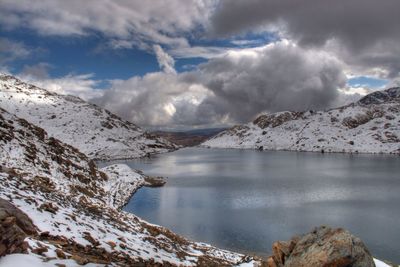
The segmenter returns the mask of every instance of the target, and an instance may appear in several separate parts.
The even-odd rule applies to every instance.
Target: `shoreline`
[[[378,152],[364,152],[356,151],[352,152],[346,151],[326,151],[322,152],[321,150],[301,150],[279,149],[264,149],[260,150],[259,148],[245,147],[214,147],[206,145],[197,145],[199,146],[193,146],[192,148],[216,149],[240,150],[249,150],[263,152],[288,152],[309,153],[330,154],[358,155],[373,155],[400,156],[400,150],[398,153],[388,152],[390,153]]]

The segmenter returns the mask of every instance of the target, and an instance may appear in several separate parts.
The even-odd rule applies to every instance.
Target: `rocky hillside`
[[[326,152],[365,153],[385,153],[400,154],[400,88],[398,87],[372,93],[349,105],[326,111],[283,112],[262,115],[252,122],[246,125],[236,126],[219,134],[202,144],[203,146],[221,148],[237,148],[269,150],[315,151]]]
[[[147,133],[132,123],[123,120],[108,111],[97,106],[86,102],[78,97],[59,95],[23,82],[16,78],[10,75],[0,74],[0,107],[36,125],[38,125],[47,131],[49,135],[58,139],[77,148],[91,158],[102,159],[112,159],[131,158],[144,156],[150,153],[160,153],[175,149],[175,145],[164,139]]]
[[[234,265],[252,261],[250,257],[217,249],[208,245],[191,242],[163,228],[150,224],[131,214],[119,210],[129,198],[131,193],[146,182],[143,175],[135,172],[125,165],[113,165],[99,170],[94,162],[76,149],[50,136],[43,129],[0,109],[0,258],[0,266],[73,266],[91,263],[95,266],[172,266],[184,265],[217,266]]]

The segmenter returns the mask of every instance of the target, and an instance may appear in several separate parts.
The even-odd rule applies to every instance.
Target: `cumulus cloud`
[[[141,77],[134,77],[125,81],[114,81],[111,89],[106,91],[103,96],[93,101],[127,119],[146,126],[168,126],[172,127],[189,126],[206,126],[247,122],[262,112],[271,112],[285,110],[321,109],[328,107],[334,104],[339,94],[338,89],[345,85],[346,80],[341,63],[335,58],[324,52],[313,49],[304,49],[286,41],[261,47],[228,52],[223,56],[212,59],[194,71],[177,74],[166,72],[151,73]]]
[[[305,49],[287,41],[283,41],[258,48],[230,52],[225,56],[211,60],[200,67],[199,78],[203,84],[213,92],[213,96],[206,99],[199,106],[199,113],[215,116],[227,116],[236,122],[245,122],[254,118],[258,113],[268,111],[272,112],[286,110],[323,109],[332,105],[338,95],[338,88],[345,86],[346,80],[342,64],[338,60],[327,53],[313,49]]]
[[[197,122],[191,117],[185,118],[181,117],[182,108],[193,109],[201,102],[208,93],[204,87],[183,81],[179,75],[162,72],[148,74],[142,77],[135,76],[127,80],[114,80],[111,85],[111,89],[105,91],[104,95],[99,98],[92,99],[93,102],[112,111],[126,119],[147,127],[168,126],[172,127],[195,124]]]

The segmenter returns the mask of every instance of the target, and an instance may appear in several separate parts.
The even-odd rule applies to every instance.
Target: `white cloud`
[[[43,76],[36,76],[37,72],[36,71],[32,71],[29,73],[25,72],[18,75],[21,79],[37,86],[59,94],[66,95],[72,95],[77,96],[85,100],[91,99],[95,97],[99,97],[103,94],[103,90],[96,89],[100,82],[100,81],[94,79],[94,74],[81,74],[79,75],[71,74],[58,78],[51,78],[47,75]],[[31,66],[30,69],[32,70],[36,66]],[[39,64],[38,68],[42,68]]]
[[[127,80],[114,80],[111,85],[111,89],[105,91],[104,96],[91,100],[94,102],[114,112],[124,118],[134,122],[142,126],[152,127],[163,126],[175,126],[190,125],[197,122],[192,118],[182,119],[179,115],[182,107],[195,107],[210,93],[203,86],[184,81],[179,75],[163,72],[157,72],[148,74],[142,77],[135,76]]]
[[[1,0],[0,5],[0,24],[9,29],[20,27],[30,28],[42,35],[59,35],[63,36],[76,35],[87,35],[94,31],[100,32],[114,41],[110,44],[116,48],[125,48],[131,45],[141,47],[145,44],[161,44],[176,47],[189,47],[188,41],[183,34],[205,24],[215,4],[216,0],[193,0],[189,1],[171,0],[134,1],[124,0],[119,1],[107,0],[71,0],[67,1],[61,0],[45,0],[39,1],[21,0],[17,1],[11,0]]]
[[[18,42],[5,38],[0,38],[0,63],[4,64],[5,63],[18,59],[26,58],[27,57],[31,55],[32,51],[32,50],[23,43],[22,42]]]
[[[175,62],[173,58],[162,49],[160,45],[154,45],[153,47],[156,55],[156,57],[160,67],[165,73],[176,74],[174,67]]]

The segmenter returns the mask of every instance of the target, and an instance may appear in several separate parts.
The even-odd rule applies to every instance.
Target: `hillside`
[[[162,138],[147,133],[131,122],[125,121],[110,112],[95,105],[88,103],[77,97],[60,95],[23,82],[16,78],[10,75],[0,74],[0,107],[15,115],[43,128],[47,131],[49,135],[58,139],[77,148],[91,158],[100,159],[111,159],[132,158],[144,156],[148,154],[165,152],[175,149],[176,146]]]
[[[249,124],[236,126],[222,132],[203,143],[202,146],[220,148],[235,148],[269,150],[313,151],[328,152],[367,153],[387,153],[400,154],[400,88],[398,87],[372,93],[364,97],[357,102],[338,108],[325,111],[313,111],[295,112],[289,111],[262,115]]]
[[[251,260],[249,257],[217,249],[208,245],[191,242],[161,227],[150,224],[131,214],[119,210],[125,204],[134,190],[145,184],[145,178],[142,174],[135,172],[125,165],[117,164],[99,170],[94,162],[76,149],[48,135],[43,129],[0,109],[0,258],[0,265],[9,266],[69,266],[84,265],[90,262],[94,266],[174,266],[182,265],[191,266],[196,264],[201,266],[232,265]]]

